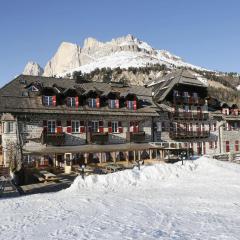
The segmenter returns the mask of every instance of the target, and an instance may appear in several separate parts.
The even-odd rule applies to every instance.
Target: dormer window
[[[196,99],[198,99],[198,93],[194,92],[193,94],[193,98]]]
[[[43,96],[43,105],[48,106],[56,106],[56,96]]]
[[[108,101],[109,105],[109,109],[110,108],[112,109],[119,108],[119,100],[117,99],[113,100],[115,99],[109,99]]]
[[[67,97],[67,106],[72,107],[78,107],[79,106],[79,102],[78,97]]]
[[[33,92],[38,92],[39,91],[37,87],[33,85],[29,87],[28,90],[28,91]]]
[[[130,110],[136,110],[137,108],[137,101],[135,100],[131,101],[127,101],[127,108]]]
[[[173,96],[176,97],[180,96],[179,93],[179,91],[175,90],[173,92]]]
[[[227,115],[229,115],[229,109],[227,108],[223,108],[222,110],[222,114]]]
[[[98,98],[91,98],[88,100],[88,104],[90,108],[99,108],[100,106],[100,99]]]

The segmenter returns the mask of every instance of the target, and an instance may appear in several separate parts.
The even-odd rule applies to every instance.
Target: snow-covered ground
[[[57,193],[47,194],[40,194],[10,199],[0,199],[0,239],[8,240],[19,239],[108,239],[196,239],[230,239],[239,239],[240,233],[240,165],[222,162],[203,157],[193,162],[188,160],[183,166],[179,163],[175,164],[160,164],[144,167],[139,171],[135,169],[102,176],[89,176],[83,181],[79,176],[70,188]]]

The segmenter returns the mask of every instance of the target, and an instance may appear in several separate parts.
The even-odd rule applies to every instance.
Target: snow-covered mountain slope
[[[69,239],[73,240],[82,239],[146,239],[150,240],[159,239],[165,240],[170,239],[182,240],[203,239],[209,239],[230,240],[239,239],[240,231],[240,217],[239,213],[240,207],[240,187],[239,183],[240,165],[227,162],[221,162],[203,157],[195,161],[186,161],[182,167],[181,163],[173,164],[159,164],[151,166],[143,166],[140,171],[136,168],[106,175],[99,175],[87,176],[84,181],[79,176],[70,188],[57,193],[47,194],[39,194],[9,199],[0,199],[1,214],[0,223],[0,239],[9,240],[15,239],[36,240],[48,239],[52,240]]]
[[[165,50],[157,50],[153,48],[148,44],[131,35],[117,38],[107,42],[101,42],[93,38],[88,38],[85,40],[82,48],[76,44],[64,42],[61,44],[56,53],[48,62],[44,70],[44,76],[63,76],[80,70],[86,73],[90,72],[97,68],[101,68],[105,67],[114,68],[118,67],[122,68],[135,67],[142,67],[154,64],[164,64],[170,67],[174,66],[184,66],[190,68],[202,69],[203,68],[191,64]]]
[[[40,65],[35,62],[31,61],[29,61],[26,65],[24,69],[23,74],[26,75],[41,76],[43,74],[43,70],[40,66]]]

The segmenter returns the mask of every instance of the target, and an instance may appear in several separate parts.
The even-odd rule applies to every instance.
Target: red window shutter
[[[229,152],[230,150],[229,141],[226,141],[226,152]]]
[[[53,104],[53,106],[56,106],[56,96],[52,96]]]
[[[102,133],[104,132],[103,121],[99,121],[99,132]]]
[[[120,120],[118,123],[118,129],[119,133],[123,133],[122,122]]]
[[[78,108],[79,104],[79,97],[77,97],[79,96],[75,97],[76,108]]]
[[[96,107],[99,108],[100,108],[100,98],[96,98]]]
[[[46,133],[47,129],[47,121],[45,120],[43,120],[43,131],[45,131]]]
[[[72,131],[71,121],[67,121],[67,133],[71,133]]]
[[[112,133],[112,123],[110,122],[108,122],[108,132],[111,133]]]
[[[133,109],[136,110],[137,110],[137,101],[135,99],[133,102]]]
[[[84,133],[85,131],[85,122],[84,121],[80,121],[80,133]]]
[[[129,101],[126,101],[126,107],[129,108]]]
[[[116,108],[119,108],[119,99],[117,99],[116,101],[115,99],[115,104]]]
[[[61,122],[60,120],[57,120],[57,125],[56,132],[58,133],[62,133],[62,129]]]

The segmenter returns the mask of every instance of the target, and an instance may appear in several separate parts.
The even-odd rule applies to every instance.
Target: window
[[[226,148],[226,152],[230,152],[230,146],[229,141],[227,141],[225,142]]]
[[[213,149],[213,141],[210,141],[209,144],[209,149]]]
[[[229,115],[229,109],[227,108],[223,108],[222,111],[223,114],[225,115]]]
[[[179,95],[179,92],[176,90],[173,91],[173,96],[176,97],[180,96]]]
[[[115,108],[119,108],[119,100],[118,99],[114,100],[115,99],[109,99],[109,108],[114,109]]]
[[[78,107],[78,97],[68,97],[67,100],[67,106],[72,107]]]
[[[193,98],[198,99],[198,93],[194,92],[193,94]]]
[[[136,100],[132,101],[127,101],[127,108],[131,110],[136,110],[137,109],[137,105]]]
[[[215,141],[215,143],[214,148],[217,149],[217,141]]]
[[[99,121],[91,121],[91,128],[92,132],[96,132],[94,133],[99,132]]]
[[[56,129],[56,121],[54,120],[48,120],[47,123],[47,131],[50,133],[55,133]]]
[[[118,133],[119,131],[119,127],[118,129],[119,125],[118,127],[118,121],[112,121],[111,125],[112,129],[112,133]]]
[[[237,139],[235,142],[235,151],[238,152],[239,150],[239,141]]]
[[[8,133],[13,133],[14,131],[14,127],[13,129],[14,125],[14,122],[5,122],[4,125],[5,129],[4,127],[5,131],[3,132]]]
[[[188,92],[184,92],[184,98],[188,98],[189,97],[189,93]]]
[[[213,131],[216,131],[217,129],[216,123],[213,123]]]
[[[129,131],[132,132],[139,132],[139,123],[137,122],[130,122],[130,126]]]
[[[88,101],[90,109],[91,108],[99,108],[100,106],[99,98],[90,98]]]
[[[56,96],[43,96],[43,104],[46,106],[55,106],[56,104]]]
[[[72,133],[79,133],[80,131],[80,122],[77,120],[72,120],[71,125],[72,123],[71,127],[72,125]]]
[[[38,88],[33,85],[29,87],[28,90],[32,92],[38,92],[39,91]]]

